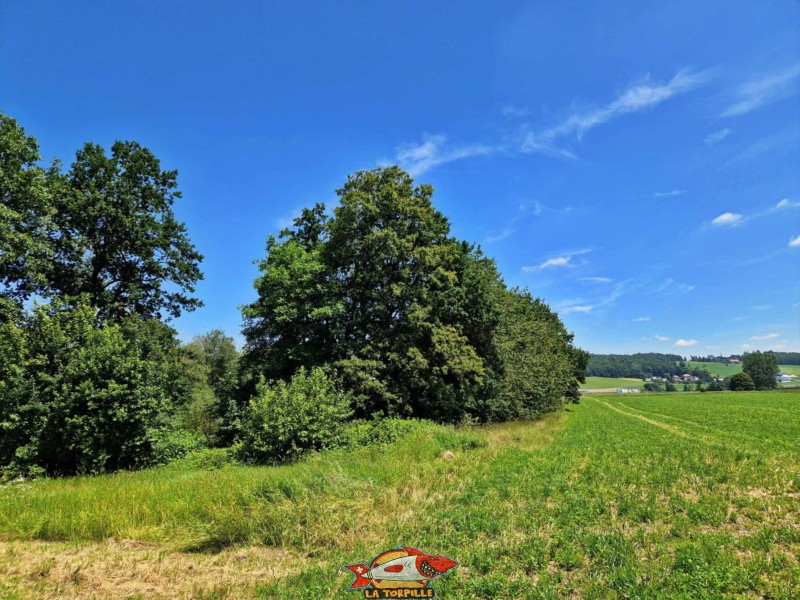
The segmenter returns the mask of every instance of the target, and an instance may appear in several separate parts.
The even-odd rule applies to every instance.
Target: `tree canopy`
[[[771,353],[754,352],[745,354],[742,365],[742,370],[750,376],[757,389],[761,390],[777,388],[777,377],[779,373],[779,368],[776,356]]]
[[[246,346],[244,360],[254,378],[288,379],[299,367],[332,366],[354,398],[357,416],[413,416],[453,422],[468,416],[485,420],[522,414],[519,406],[498,409],[506,360],[510,366],[515,336],[536,336],[523,351],[526,365],[537,362],[541,398],[546,396],[550,408],[576,392],[583,356],[571,346],[572,338],[554,314],[525,293],[507,292],[493,263],[472,245],[451,237],[448,219],[432,206],[432,186],[418,185],[399,166],[357,172],[338,190],[339,204],[329,216],[321,203],[304,211],[291,228],[267,240],[267,257],[259,263],[260,275],[255,282],[258,299],[244,308]],[[518,310],[507,309],[506,293],[517,294]],[[558,368],[545,362],[560,361]],[[504,316],[507,327],[499,327]]]

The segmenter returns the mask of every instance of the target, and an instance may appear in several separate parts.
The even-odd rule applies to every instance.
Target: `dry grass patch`
[[[223,598],[230,599],[252,597],[254,586],[277,578],[295,574],[309,563],[307,559],[289,551],[257,546],[227,549],[216,554],[176,552],[157,545],[139,542],[110,540],[105,542],[82,544],[60,542],[14,541],[0,542],[0,596],[15,594],[23,598],[161,598],[167,599],[200,598]]]

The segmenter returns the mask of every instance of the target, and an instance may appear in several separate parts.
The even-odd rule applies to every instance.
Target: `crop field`
[[[339,566],[369,560],[383,550],[405,544],[459,560],[461,566],[434,583],[438,598],[800,598],[800,392],[758,392],[584,397],[581,403],[539,420],[472,429],[429,428],[391,445],[322,454],[292,466],[271,468],[215,464],[178,464],[137,473],[21,483],[0,488],[0,597],[196,598],[363,598],[363,593],[344,591],[353,578]]]
[[[629,378],[592,377],[587,377],[585,383],[581,384],[581,389],[604,389],[617,388],[642,389],[644,383],[641,379]]]

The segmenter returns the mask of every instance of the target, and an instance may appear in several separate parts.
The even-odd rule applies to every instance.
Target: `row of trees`
[[[591,354],[586,371],[587,376],[598,377],[614,377],[637,378],[678,375],[688,372],[688,368],[684,361],[682,356],[672,354],[650,353],[639,353],[630,355],[610,354]]]
[[[201,444],[226,446],[242,440],[253,456],[264,461],[265,448],[323,447],[305,439],[320,423],[298,426],[294,409],[338,418],[419,417],[445,422],[494,421],[535,416],[576,400],[589,355],[576,347],[557,315],[525,290],[506,288],[493,262],[472,245],[452,237],[448,220],[431,205],[432,187],[414,184],[410,176],[397,167],[358,172],[338,191],[340,204],[329,213],[322,204],[304,210],[292,228],[269,238],[256,283],[257,300],[243,309],[245,348],[241,357],[226,334],[215,330],[182,346],[167,321],[202,304],[193,296],[202,258],[171,209],[179,195],[175,171],[165,171],[150,151],[133,142],[116,142],[109,151],[87,143],[66,171],[58,161],[42,168],[37,143],[13,119],[0,113],[0,467],[10,474],[97,472],[155,464]],[[274,440],[277,431],[294,431],[296,438]]]

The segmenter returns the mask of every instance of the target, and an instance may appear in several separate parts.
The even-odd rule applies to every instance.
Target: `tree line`
[[[634,378],[657,377],[679,375],[689,372],[683,357],[679,355],[655,353],[638,353],[630,355],[612,354],[591,354],[586,371],[586,376],[599,377],[611,377]]]
[[[159,464],[201,447],[235,447],[244,459],[273,463],[341,442],[339,431],[377,432],[382,437],[405,426],[386,424],[392,419],[420,418],[444,422],[485,422],[534,417],[578,399],[588,359],[553,310],[526,290],[506,287],[493,261],[476,246],[451,236],[449,220],[432,205],[433,188],[417,184],[399,167],[378,168],[349,176],[332,211],[320,204],[304,209],[292,226],[269,238],[256,281],[257,300],[243,308],[245,346],[241,353],[227,334],[215,329],[183,345],[168,321],[203,305],[194,295],[202,258],[171,208],[181,197],[175,171],[164,170],[154,153],[134,142],[115,142],[109,150],[87,142],[66,170],[58,160],[42,167],[37,141],[12,118],[0,113],[0,467],[6,475],[93,473]]]

